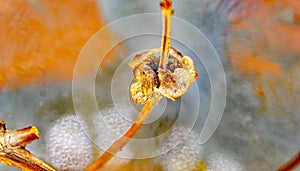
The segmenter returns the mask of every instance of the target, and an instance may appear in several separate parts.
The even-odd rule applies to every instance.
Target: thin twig
[[[171,17],[174,12],[173,8],[172,7],[172,0],[165,0],[160,3],[160,4],[163,14],[163,23],[162,36],[161,47],[161,51],[159,67],[161,69],[165,69],[167,64],[168,64],[169,51],[170,47],[170,39],[171,31],[172,17]]]
[[[35,140],[39,138],[38,134],[38,130],[35,126],[30,126],[26,128],[18,130],[6,130],[5,123],[4,121],[0,121],[0,161],[4,164],[14,166],[19,168],[25,171],[55,171],[55,169],[54,169],[33,155],[27,150],[25,149],[26,145]]]
[[[296,155],[285,164],[278,169],[276,170],[279,171],[290,171],[294,169],[298,166],[299,166],[300,162],[300,153],[299,151]]]

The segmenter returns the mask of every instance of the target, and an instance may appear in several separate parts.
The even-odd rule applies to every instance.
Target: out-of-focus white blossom
[[[214,153],[210,155],[209,154],[207,161],[206,159],[207,165],[207,171],[242,171],[245,169],[242,169],[241,165],[236,161],[229,155],[218,153]]]
[[[66,115],[55,121],[53,125],[49,130],[46,137],[46,150],[50,158],[50,162],[56,169],[61,170],[69,170],[76,171],[83,170],[92,162],[93,158],[92,145],[90,140],[83,130],[81,125],[78,119],[76,115]]]
[[[180,125],[178,126],[174,126],[174,127],[170,136],[167,143],[163,145],[161,151],[164,152],[168,150],[170,150],[169,151],[163,154],[155,160],[162,165],[162,167],[168,171],[180,171],[193,170],[199,162],[200,162],[203,155],[203,147],[199,142],[199,135],[200,134],[195,131],[191,131],[187,134],[188,131],[186,127]],[[178,143],[180,140],[179,145]],[[177,146],[174,145],[178,144]]]

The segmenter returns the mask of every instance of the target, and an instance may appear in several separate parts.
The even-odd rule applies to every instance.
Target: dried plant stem
[[[300,152],[298,152],[292,159],[278,169],[276,170],[279,171],[289,171],[295,169],[298,165],[299,167],[300,161]]]
[[[27,150],[25,149],[26,145],[35,140],[39,138],[38,134],[38,130],[36,127],[30,126],[26,128],[18,130],[6,130],[5,123],[4,121],[0,121],[0,161],[4,164],[14,166],[26,171],[55,171],[55,169],[54,169],[33,155]]]
[[[165,0],[160,3],[160,4],[163,14],[163,25],[162,34],[161,47],[161,51],[159,67],[161,69],[165,69],[167,64],[168,64],[169,51],[170,47],[170,37],[171,33],[172,17],[171,17],[174,12],[174,11],[172,8],[172,1],[170,0]]]
[[[122,137],[116,141],[101,155],[99,159],[98,159],[89,166],[86,170],[87,171],[94,171],[101,168],[114,157],[116,153],[122,149],[130,140],[132,138],[133,138],[140,129],[145,121],[149,115],[152,109],[154,102],[148,102],[150,103],[146,103],[143,108],[140,112],[134,123]]]

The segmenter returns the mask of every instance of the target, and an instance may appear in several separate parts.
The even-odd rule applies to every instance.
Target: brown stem
[[[174,12],[174,10],[172,8],[172,1],[170,0],[165,0],[160,3],[160,4],[163,14],[163,23],[162,36],[161,47],[161,51],[159,67],[161,69],[165,69],[165,68],[168,63],[168,59],[170,46],[170,42],[171,28],[172,20],[171,16]]]
[[[300,152],[298,152],[292,159],[278,169],[276,170],[279,171],[290,171],[296,168],[300,163]]]
[[[134,123],[123,136],[116,141],[104,152],[100,158],[93,162],[86,170],[87,171],[94,171],[101,168],[114,157],[116,153],[122,149],[130,140],[132,138],[133,138],[140,129],[147,118],[152,109],[154,102],[148,102],[150,103],[146,103],[143,108],[140,112]]]

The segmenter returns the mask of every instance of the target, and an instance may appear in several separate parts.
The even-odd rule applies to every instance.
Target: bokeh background
[[[198,127],[194,129],[186,140],[172,151],[155,159],[136,160],[118,159],[107,166],[106,170],[221,170],[255,170],[260,171],[275,170],[285,163],[300,151],[300,96],[299,92],[300,82],[300,0],[174,0],[175,16],[184,19],[203,31],[216,49],[224,66],[227,83],[227,102],[221,123],[212,138],[204,145],[197,144]],[[27,146],[31,152],[48,163],[62,170],[83,170],[98,154],[96,147],[79,131],[80,127],[74,113],[72,97],[72,75],[75,64],[81,50],[90,37],[107,24],[130,15],[144,13],[160,13],[159,1],[139,0],[113,0],[109,1],[75,0],[11,0],[0,1],[0,119],[6,121],[8,129],[17,129],[32,125],[38,126],[41,139]],[[101,70],[107,71],[107,75],[101,75],[96,81],[97,99],[110,99],[107,89],[108,81],[119,61],[128,55],[126,49],[135,46],[133,41],[128,41],[111,52],[100,66]],[[169,110],[169,114],[158,124],[147,127],[141,132],[151,134],[167,127],[173,119],[177,110]],[[99,50],[109,47],[111,39],[122,39],[122,32],[128,28],[116,28],[108,33]],[[209,99],[209,85],[204,78],[199,92]],[[180,126],[169,136],[177,139],[185,128]],[[115,108],[103,108],[103,113],[115,116]],[[122,120],[116,117],[110,124],[124,126]],[[0,165],[0,170],[17,170],[16,168]],[[93,125],[94,131],[102,127]],[[90,130],[91,123],[85,123]],[[199,119],[199,126],[204,121]],[[82,142],[77,144],[78,138]]]

